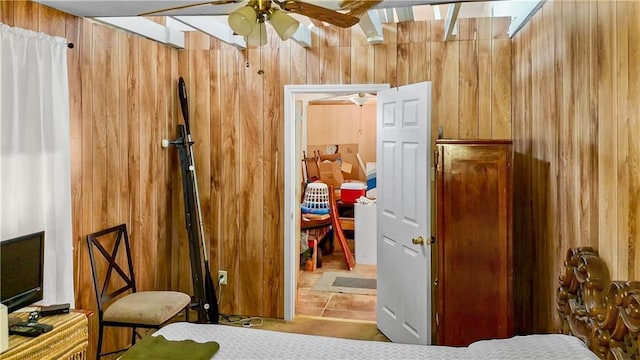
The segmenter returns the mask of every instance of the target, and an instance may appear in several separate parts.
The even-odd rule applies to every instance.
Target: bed
[[[220,344],[214,355],[205,357],[217,360],[232,359],[443,359],[451,360],[492,359],[556,359],[560,360],[573,359],[579,360],[606,359],[636,359],[638,348],[638,334],[640,330],[640,282],[630,281],[610,281],[606,265],[591,247],[571,248],[567,253],[557,292],[557,309],[562,325],[559,334],[539,334],[513,337],[506,339],[480,340],[465,347],[428,346],[344,339],[211,324],[198,324],[182,322],[167,325],[152,335],[158,339],[173,344],[193,341],[197,344]],[[123,358],[142,344],[141,342],[127,352]]]

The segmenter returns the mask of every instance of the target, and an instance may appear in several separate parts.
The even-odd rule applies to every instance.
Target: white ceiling
[[[140,1],[118,0],[34,0],[37,2],[77,16],[88,17],[116,17],[133,16],[169,8],[192,4],[202,4],[199,6],[195,6],[178,10],[163,12],[159,12],[153,15],[165,15],[172,16],[185,15],[225,15],[246,4],[248,0],[241,0],[237,3],[212,5],[207,3],[190,0],[144,0]],[[420,5],[441,4],[445,2],[453,2],[453,0],[384,0],[374,8],[378,9],[389,8],[410,7]],[[340,0],[308,0],[308,2],[331,9],[339,9]],[[479,0],[467,0],[466,5]]]
[[[219,4],[224,0],[215,0],[207,2],[188,0],[54,0],[33,0],[39,3],[79,17],[91,18],[139,35],[179,48],[184,47],[184,38],[183,31],[198,30],[239,48],[246,48],[246,39],[233,33],[227,22],[226,15],[247,4],[248,0],[236,0],[228,4]],[[461,0],[384,0],[361,17],[358,25],[365,34],[370,45],[383,42],[382,24],[386,22],[418,21],[427,20],[446,20],[446,41],[455,38],[457,18],[476,18],[500,16],[511,16],[512,22],[508,33],[512,36],[546,0],[503,0],[497,1]],[[311,45],[311,32],[314,24],[312,20],[299,14],[292,14],[302,25],[291,39],[306,48]],[[341,0],[299,0],[335,10],[340,8]],[[163,25],[156,23],[141,15],[147,14],[157,16],[167,16],[167,22]],[[162,10],[184,6],[185,8],[167,11]],[[274,4],[280,1],[272,0]]]

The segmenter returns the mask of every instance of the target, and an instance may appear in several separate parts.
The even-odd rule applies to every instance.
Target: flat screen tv
[[[30,305],[43,299],[44,240],[45,236],[44,231],[39,232],[11,239],[0,241],[0,302],[8,307],[8,312],[12,312],[23,307]]]

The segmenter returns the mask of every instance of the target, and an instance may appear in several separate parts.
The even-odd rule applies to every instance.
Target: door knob
[[[418,237],[412,239],[413,244],[419,245],[424,244],[424,240],[422,236],[418,236]]]

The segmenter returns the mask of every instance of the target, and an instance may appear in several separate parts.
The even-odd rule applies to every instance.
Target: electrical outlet
[[[227,271],[221,270],[219,270],[218,276],[219,284],[222,285],[227,285]]]

